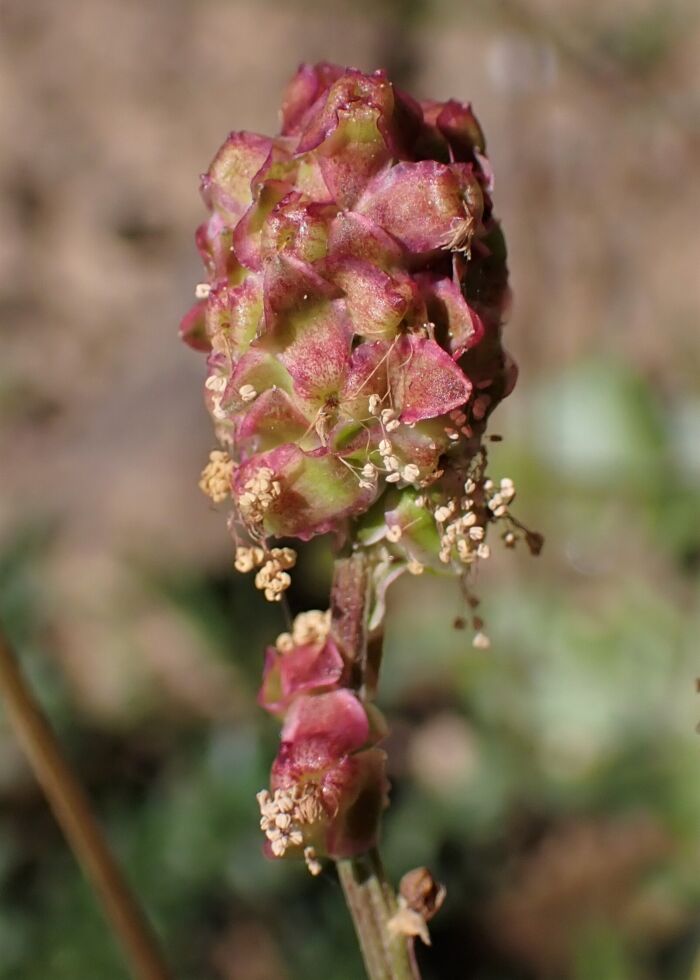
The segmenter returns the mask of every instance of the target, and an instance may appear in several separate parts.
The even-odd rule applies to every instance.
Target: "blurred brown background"
[[[0,612],[177,961],[180,976],[262,980],[360,977],[360,965],[332,878],[311,884],[299,869],[267,865],[258,854],[254,793],[263,784],[276,737],[252,703],[262,650],[279,625],[233,571],[226,527],[195,486],[212,440],[201,397],[204,362],[177,341],[177,324],[201,275],[192,232],[204,214],[196,179],[231,128],[275,132],[280,92],[300,61],[332,60],[369,70],[381,66],[417,96],[471,100],[485,129],[496,176],[496,207],[507,233],[515,302],[507,343],[522,368],[519,386],[494,420],[507,441],[493,455],[495,468],[517,480],[520,514],[548,537],[542,559],[498,557],[480,581],[494,646],[484,655],[452,628],[459,597],[440,583],[402,582],[391,605],[383,703],[392,719],[395,804],[386,826],[388,860],[395,874],[425,860],[448,878],[449,895],[425,969],[427,978],[625,980],[688,977],[700,931],[700,779],[693,680],[698,668],[700,537],[700,11],[692,0],[625,0],[617,4],[571,0],[378,0],[374,4],[134,0],[0,0]],[[0,746],[0,979],[124,977],[125,973],[6,728]],[[317,545],[308,550],[295,604],[323,604],[328,559]]]

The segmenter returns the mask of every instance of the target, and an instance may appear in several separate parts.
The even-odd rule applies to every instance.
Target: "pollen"
[[[401,539],[402,535],[402,530],[399,524],[394,524],[389,526],[386,532],[386,538],[389,542],[393,543],[397,543]]]
[[[225,421],[228,417],[226,412],[223,408],[221,402],[221,397],[219,396],[212,399],[212,415],[215,420],[220,421]]]
[[[262,523],[265,513],[273,502],[281,493],[280,483],[274,479],[273,471],[266,467],[260,467],[244,485],[243,492],[238,498],[238,504],[241,515],[247,524],[255,526]]]
[[[319,875],[322,871],[322,866],[316,855],[315,849],[311,846],[305,847],[303,852],[305,863],[310,874],[315,877]]]
[[[330,630],[331,616],[330,611],[311,610],[297,615],[294,620],[291,633],[284,633],[279,636],[276,643],[277,649],[283,652],[297,646],[323,644],[327,638]]]
[[[386,408],[381,411],[380,416],[381,422],[387,432],[392,432],[399,428],[400,424],[400,420],[396,416],[396,411],[392,408]]]
[[[434,513],[435,520],[439,523],[443,523],[448,520],[451,515],[456,511],[456,501],[452,498],[444,505],[437,507]]]
[[[504,500],[509,501],[513,499],[515,495],[515,487],[512,479],[508,478],[503,478],[500,482],[500,495]]]
[[[276,649],[282,654],[291,652],[294,648],[294,641],[291,633],[287,632],[279,634],[275,642]]]
[[[272,548],[268,558],[257,573],[255,579],[255,586],[264,593],[266,600],[273,602],[280,601],[283,594],[288,588],[291,583],[291,578],[288,572],[296,563],[296,553],[292,548]]]
[[[239,546],[236,550],[234,565],[235,569],[242,573],[247,573],[262,564],[265,558],[265,553],[262,547],[255,546],[253,547]]]
[[[238,393],[243,401],[247,403],[252,401],[256,398],[258,393],[254,386],[250,384],[245,384],[239,388]]]
[[[205,382],[205,388],[213,392],[222,393],[225,389],[227,385],[227,379],[222,375],[210,375]]]
[[[377,482],[378,469],[372,462],[367,462],[362,468],[359,484],[362,489],[374,490]]]
[[[221,450],[212,450],[209,455],[209,462],[202,471],[198,487],[215,503],[219,503],[231,496],[231,480],[235,464],[226,451]]]
[[[288,573],[281,571],[272,563],[268,562],[260,569],[255,578],[255,586],[264,593],[265,598],[269,601],[274,602],[281,601],[282,595],[289,587],[291,583],[291,578]]]
[[[368,408],[371,415],[376,416],[379,414],[381,405],[381,398],[377,393],[370,395],[369,400]]]
[[[272,795],[266,788],[256,795],[260,810],[260,827],[270,843],[273,854],[281,858],[291,848],[297,848],[303,845],[305,836],[305,827],[312,827],[324,819],[326,815],[320,800],[318,788],[312,785],[302,787],[296,786],[284,789],[276,789]],[[312,857],[316,858],[315,851]]]

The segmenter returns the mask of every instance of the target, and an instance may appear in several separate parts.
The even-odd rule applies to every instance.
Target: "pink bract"
[[[312,787],[321,803],[322,815],[310,833],[320,852],[337,858],[350,856],[367,850],[376,843],[379,815],[386,804],[387,790],[384,752],[369,745],[372,731],[365,709],[355,694],[348,690],[340,690],[312,697],[302,696],[293,702],[282,731],[280,749],[271,770],[271,790]]]
[[[324,641],[294,646],[282,652],[275,647],[267,647],[262,686],[257,699],[263,708],[273,713],[284,714],[295,698],[301,694],[322,692],[338,685],[344,672],[344,662],[333,639],[328,636]]]

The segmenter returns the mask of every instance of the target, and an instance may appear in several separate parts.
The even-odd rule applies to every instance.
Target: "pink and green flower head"
[[[200,185],[210,216],[196,232],[208,279],[197,287],[198,301],[182,322],[182,335],[194,348],[208,351],[205,397],[222,448],[203,474],[202,487],[215,498],[232,500],[234,535],[266,551],[258,568],[269,563],[266,541],[281,537],[305,539],[331,531],[346,536],[383,508],[391,514],[422,495],[433,511],[454,497],[449,488],[455,471],[464,485],[477,454],[488,415],[512,387],[516,373],[499,340],[509,297],[503,237],[492,213],[493,178],[482,132],[470,106],[455,102],[417,101],[393,87],[383,72],[365,73],[324,63],[300,68],[283,99],[281,134],[272,138],[234,131],[216,154]],[[439,540],[428,550],[411,547],[390,541],[396,560],[463,570],[457,549],[441,564]],[[268,598],[278,598],[285,589],[268,589],[269,581],[287,572],[273,565],[261,579]]]

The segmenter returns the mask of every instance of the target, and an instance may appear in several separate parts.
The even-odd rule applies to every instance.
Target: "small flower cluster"
[[[220,450],[213,450],[209,456],[209,462],[202,471],[199,484],[199,488],[217,504],[231,497],[231,481],[233,473],[234,464],[227,452]]]
[[[277,857],[283,856],[289,848],[300,848],[304,842],[304,827],[313,826],[324,818],[324,812],[316,787],[306,787],[294,786],[290,789],[277,789],[272,796],[268,790],[263,790],[256,794],[261,814],[260,826],[270,844],[271,853]],[[315,854],[314,849],[310,846],[305,849],[311,854]]]
[[[494,490],[493,480],[485,479],[479,484],[470,476],[464,484],[464,496],[460,499],[452,497],[435,509],[434,516],[441,533],[439,558],[442,563],[449,564],[456,557],[461,564],[468,567],[478,560],[490,557],[490,547],[485,542],[487,523],[510,519],[509,505],[515,496],[514,482],[509,478],[502,479],[498,490]],[[505,533],[505,537],[515,543],[515,536],[510,527]]]
[[[247,573],[259,568],[255,577],[255,586],[264,593],[266,600],[273,602],[280,601],[291,582],[291,578],[288,572],[296,565],[297,555],[295,550],[289,547],[268,549],[260,546],[243,546],[239,545],[236,549],[234,566],[237,571]]]
[[[280,857],[289,853],[303,855],[312,874],[319,873],[319,856],[347,857],[367,849],[375,840],[379,816],[385,804],[384,753],[375,746],[381,734],[375,718],[372,723],[358,695],[347,687],[349,669],[331,632],[330,612],[311,611],[297,615],[290,632],[282,633],[267,651],[262,685],[258,700],[262,707],[283,720],[280,749],[271,771],[271,790],[262,790],[258,795],[266,847],[271,856]],[[365,808],[361,823],[355,819],[357,805]]]
[[[274,477],[273,471],[265,466],[257,470],[244,482],[242,490],[237,499],[239,511],[247,526],[253,530],[262,525],[265,514],[273,502],[281,493],[280,483]]]
[[[296,563],[296,553],[292,548],[272,548],[267,559],[257,573],[255,579],[255,584],[257,588],[264,592],[265,598],[269,601],[279,601],[291,582],[288,572]]]
[[[295,647],[324,644],[330,632],[331,618],[330,610],[323,612],[316,610],[310,610],[296,616],[292,625],[292,631],[283,633],[278,636],[275,646],[280,653],[290,653]]]
[[[441,479],[426,488],[414,489],[387,496],[384,527],[370,540],[380,539],[384,560],[390,567],[398,564],[412,574],[420,574],[427,568],[435,572],[446,571],[459,577],[470,604],[475,607],[478,603],[469,589],[469,581],[478,562],[490,558],[491,548],[486,539],[491,525],[500,526],[503,541],[507,548],[513,548],[522,535],[532,553],[538,553],[542,543],[541,537],[526,529],[512,514],[510,508],[516,493],[512,479],[504,478],[497,484],[486,475],[487,453],[482,446],[473,457],[463,460],[456,458],[448,461]],[[473,643],[475,647],[485,649],[489,644],[481,618],[474,616],[472,622],[475,631]]]

